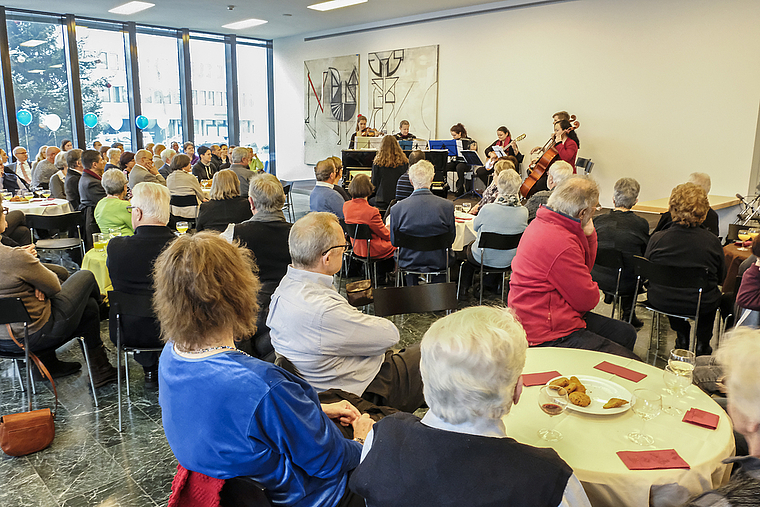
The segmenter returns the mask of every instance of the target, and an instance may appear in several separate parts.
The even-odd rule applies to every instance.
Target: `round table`
[[[20,210],[25,214],[55,216],[72,212],[69,202],[65,199],[49,199],[37,200],[26,202],[13,202],[3,199],[3,206],[7,207],[9,211]]]
[[[734,244],[730,244],[723,247],[726,267],[727,267],[726,276],[723,282],[723,292],[726,293],[734,292],[739,287],[735,285],[738,274],[738,270],[741,263],[752,255],[751,249],[747,248],[742,250]]]
[[[594,506],[625,506],[638,507],[650,505],[660,506],[680,505],[690,496],[719,486],[728,480],[731,466],[722,464],[722,460],[735,454],[735,447],[731,420],[718,404],[693,384],[679,401],[685,409],[698,408],[721,416],[717,428],[712,430],[681,422],[682,417],[664,413],[646,422],[645,431],[656,439],[652,447],[640,447],[627,439],[628,432],[641,428],[642,422],[631,410],[615,415],[587,415],[569,410],[560,416],[556,427],[564,436],[559,442],[546,442],[537,435],[537,430],[553,422],[538,406],[538,386],[524,388],[520,401],[504,419],[508,435],[520,442],[538,447],[552,447],[574,470]],[[536,373],[556,370],[565,376],[578,375],[593,376],[612,381],[632,392],[641,387],[662,393],[664,404],[673,398],[665,390],[661,370],[644,363],[594,351],[547,347],[529,349],[524,373]],[[631,471],[622,463],[616,451],[636,451],[649,449],[674,449],[691,466],[689,470],[680,469]],[[594,368],[602,360],[646,374],[646,378],[636,383]]]
[[[86,253],[82,261],[82,268],[91,271],[94,275],[99,287],[101,294],[105,295],[113,289],[106,263],[107,259],[107,255],[106,250],[101,251],[97,251],[93,248]]]

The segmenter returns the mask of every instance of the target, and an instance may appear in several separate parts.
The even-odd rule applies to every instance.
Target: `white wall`
[[[633,176],[642,183],[641,200],[664,197],[692,171],[706,171],[713,176],[713,194],[726,195],[748,191],[760,101],[760,37],[756,36],[760,20],[760,3],[756,0],[579,0],[559,4],[529,7],[485,15],[479,15],[306,42],[302,36],[274,40],[276,140],[278,176],[285,179],[313,179],[313,169],[303,163],[303,60],[355,53],[360,53],[360,112],[367,112],[367,52],[439,43],[438,138],[449,138],[448,127],[460,121],[483,147],[495,139],[495,129],[504,123],[515,135],[528,134],[521,147],[523,151],[544,143],[551,133],[551,114],[566,109],[580,119],[581,155],[595,160],[594,175],[602,187],[602,204],[611,204],[612,185],[619,177]]]

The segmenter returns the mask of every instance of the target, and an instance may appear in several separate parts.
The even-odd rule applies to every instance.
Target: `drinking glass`
[[[691,384],[693,379],[693,375],[691,369],[686,372],[677,370],[668,365],[663,372],[663,380],[667,390],[674,398],[673,403],[663,406],[663,412],[673,415],[682,415],[684,412],[677,400],[684,394],[686,390]]]
[[[48,198],[52,195],[52,191],[51,193],[50,189],[42,189],[42,191],[41,192],[43,197],[47,199]]]
[[[182,221],[184,222],[177,222],[176,226],[177,230],[180,234],[185,234],[189,228],[189,224],[190,223]]]
[[[668,365],[677,373],[683,375],[691,375],[696,364],[696,357],[694,353],[685,349],[672,349],[669,356]]]
[[[460,213],[463,212],[463,206],[461,204],[457,204],[456,206],[455,204],[455,211]]]
[[[471,203],[467,202],[463,202],[462,205],[463,212],[468,213],[469,213],[470,210],[472,206]]]
[[[641,431],[633,430],[628,436],[629,440],[641,446],[648,446],[654,444],[654,438],[650,435],[644,433],[645,422],[659,415],[662,409],[662,399],[660,395],[653,391],[646,389],[638,389],[634,391],[631,406],[633,412],[643,420],[641,428]]]
[[[752,239],[752,236],[750,235],[748,230],[743,230],[745,231],[740,231],[737,235],[738,239],[743,242]],[[749,249],[743,246],[737,248],[737,250],[744,251],[750,250]]]
[[[110,238],[119,237],[123,234],[119,228],[109,228],[108,230],[109,236]]]
[[[103,252],[107,243],[108,235],[103,233],[93,233],[93,247],[96,251]]]
[[[562,439],[562,434],[553,427],[557,424],[557,416],[561,414],[566,410],[569,400],[567,390],[561,387],[552,385],[546,385],[541,387],[538,399],[538,403],[541,410],[553,418],[554,421],[550,428],[543,428],[538,430],[538,436],[547,441],[557,441]]]

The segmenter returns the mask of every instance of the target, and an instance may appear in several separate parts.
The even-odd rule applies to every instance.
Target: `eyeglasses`
[[[330,252],[331,250],[339,248],[343,248],[345,250],[344,251],[351,247],[351,243],[346,243],[339,245],[333,246],[324,251],[321,255],[323,256]]]
[[[137,209],[142,211],[141,208],[134,206],[129,206],[126,208],[129,213],[133,213],[132,212],[133,209]]]

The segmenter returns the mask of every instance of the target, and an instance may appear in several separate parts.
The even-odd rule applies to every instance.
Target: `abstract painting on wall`
[[[349,140],[355,129],[358,106],[359,80],[359,55],[344,56],[304,61],[305,126],[305,163],[312,164],[330,156],[340,156],[340,150],[348,148]]]
[[[398,132],[400,120],[408,120],[410,124],[410,132],[423,139],[435,138],[437,118],[438,59],[438,45],[368,53],[369,81],[370,96],[368,122],[369,126],[390,133]]]

